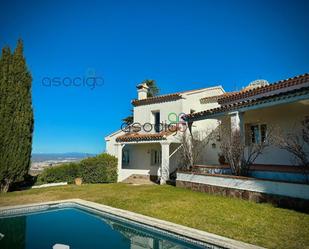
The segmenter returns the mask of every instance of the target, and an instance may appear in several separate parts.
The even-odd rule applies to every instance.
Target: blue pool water
[[[0,218],[0,231],[4,236],[0,241],[0,249],[52,249],[55,244],[62,244],[70,246],[70,249],[123,249],[130,248],[141,249],[145,248],[150,249],[179,249],[190,248],[194,249],[201,248],[210,248],[203,245],[190,242],[178,237],[147,227],[111,216],[102,214],[98,215],[75,207],[73,208],[50,209],[43,212],[30,213],[22,215],[6,217]]]

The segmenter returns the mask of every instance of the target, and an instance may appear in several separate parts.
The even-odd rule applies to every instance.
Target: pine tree
[[[1,148],[0,175],[0,179],[1,191],[7,191],[9,187],[12,183],[23,179],[24,175],[29,171],[32,145],[33,121],[33,114],[31,96],[31,85],[32,79],[30,73],[27,68],[25,59],[23,55],[23,44],[20,39],[13,54],[11,54],[9,48],[4,48],[0,62],[0,67],[1,71],[0,76],[0,85],[1,97],[0,116],[1,120],[0,129],[0,144]]]

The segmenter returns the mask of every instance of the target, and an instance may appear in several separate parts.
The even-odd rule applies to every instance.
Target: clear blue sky
[[[205,87],[220,84],[228,91],[244,86],[254,79],[263,78],[271,82],[307,72],[309,68],[309,1],[195,1],[59,1],[24,1],[2,0],[0,6],[0,46],[8,45],[14,47],[19,36],[24,40],[26,59],[33,76],[33,102],[35,114],[35,126],[33,152],[80,152],[97,153],[105,149],[104,136],[118,129],[122,118],[129,114],[131,99],[136,97],[136,84],[147,78],[156,79],[162,93]],[[104,85],[92,90],[88,87],[43,87],[41,82],[44,77],[83,77],[89,70],[104,78]]]

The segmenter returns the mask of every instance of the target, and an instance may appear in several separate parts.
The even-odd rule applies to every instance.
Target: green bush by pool
[[[117,158],[113,156],[106,153],[104,153],[97,156],[87,158],[77,163],[69,163],[47,168],[38,176],[36,184],[54,183],[59,182],[64,182],[73,183],[75,178],[81,177],[84,183],[112,183],[117,181]]]

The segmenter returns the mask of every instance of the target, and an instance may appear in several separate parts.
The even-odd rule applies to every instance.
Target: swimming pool
[[[18,209],[0,213],[0,233],[4,235],[0,242],[0,249],[38,249],[65,248],[63,245],[69,246],[70,249],[102,249],[106,248],[111,249],[120,249],[131,248],[140,249],[144,248],[151,249],[179,249],[190,248],[194,249],[203,248],[221,248],[216,246],[197,241],[163,230],[107,213],[72,203],[64,203],[66,204],[48,205],[44,205],[31,208]]]

